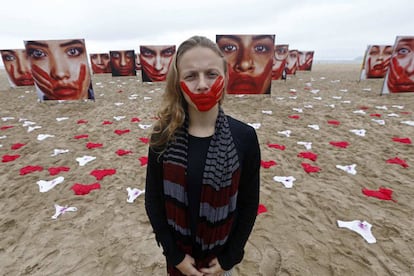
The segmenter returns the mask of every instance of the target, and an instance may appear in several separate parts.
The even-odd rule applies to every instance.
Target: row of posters
[[[134,50],[111,51],[107,53],[89,54],[89,60],[92,66],[92,72],[88,64],[88,58],[84,39],[67,40],[42,40],[24,41],[25,49],[1,50],[2,57],[10,82],[14,86],[35,85],[40,100],[65,100],[94,99],[91,77],[91,73],[110,73],[114,76],[136,76],[136,70],[141,69],[144,82],[164,81],[176,51],[175,45],[146,45],[140,46],[140,53],[136,55]],[[289,74],[295,74],[296,70],[311,70],[314,52],[310,51],[289,50],[288,45],[275,45],[275,35],[216,35],[216,42],[227,60],[229,75],[228,94],[270,94],[272,80],[284,78]],[[385,77],[383,93],[398,92],[414,92],[414,77],[412,73],[414,54],[414,37],[398,36],[389,59],[389,68]],[[390,49],[386,47],[376,47],[383,51]],[[372,58],[367,60],[366,64],[373,64]],[[375,47],[370,52],[374,53]]]
[[[414,92],[414,36],[397,36],[394,45],[380,45],[378,44],[368,45],[366,50],[361,68],[360,80],[380,78],[384,78],[381,94],[405,92]]]

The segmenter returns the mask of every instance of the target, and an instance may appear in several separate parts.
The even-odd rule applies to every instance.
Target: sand
[[[272,96],[227,96],[224,105],[225,112],[247,123],[261,124],[257,130],[263,161],[275,161],[278,165],[261,169],[261,203],[268,211],[258,215],[254,229],[245,249],[245,258],[235,269],[235,275],[414,275],[414,185],[414,145],[393,141],[393,138],[409,138],[414,142],[414,127],[401,122],[414,120],[414,93],[379,96],[383,80],[365,80],[358,83],[360,64],[315,64],[311,72],[299,72],[286,81],[272,81]],[[155,115],[164,87],[163,83],[142,83],[139,77],[112,77],[108,75],[94,75],[93,80],[96,102],[38,103],[33,87],[10,89],[3,69],[0,73],[0,138],[0,155],[21,155],[15,161],[0,163],[0,275],[165,275],[165,262],[161,249],[157,247],[144,207],[144,197],[140,196],[132,203],[127,202],[127,187],[144,189],[146,166],[139,160],[147,155],[148,145],[138,139],[148,137],[149,129],[140,128],[153,124]],[[371,224],[376,243],[370,244],[355,232],[337,226],[337,220],[347,221],[360,220]],[[393,201],[364,196],[361,189],[377,190],[381,187],[391,189]],[[91,184],[99,182],[102,187],[85,195],[75,195],[71,188],[75,183]],[[62,175],[65,181],[47,192],[40,192],[37,182],[41,180],[51,180]],[[273,180],[274,176],[292,176],[296,178],[291,189]],[[55,212],[54,204],[77,208],[77,211],[63,213],[56,219],[51,218]],[[104,169],[115,169],[116,173],[97,180],[90,172]],[[61,166],[70,167],[69,171],[51,177],[47,169]],[[41,166],[43,170],[21,175],[20,170],[28,165]],[[356,164],[356,174],[352,175],[335,166]],[[299,153],[308,151],[318,154],[316,161],[298,157]],[[320,168],[320,172],[308,173],[301,167],[304,162]],[[76,159],[85,155],[97,158],[81,167]],[[408,167],[385,162],[396,157],[404,160]],[[329,144],[337,141],[348,142],[349,147],[341,148]],[[87,149],[87,142],[104,144],[101,148]],[[27,121],[41,127],[28,133]],[[366,136],[357,136],[351,129],[365,129]],[[68,149],[69,152],[53,156],[54,149]],[[312,142],[312,148],[308,150],[297,142]],[[37,139],[39,134],[54,135],[41,141]],[[284,146],[284,150],[269,147],[268,143]],[[120,149],[132,152],[121,156],[115,153]],[[88,138],[74,139],[75,135],[89,134]],[[122,135],[115,134],[115,130],[130,130]],[[278,133],[291,130],[290,138]],[[18,143],[25,144],[16,150],[11,147]],[[321,128],[317,131],[307,125],[317,125]],[[338,121],[339,125],[331,124],[327,121]],[[385,125],[373,120],[384,120]],[[113,124],[102,124],[109,120]]]

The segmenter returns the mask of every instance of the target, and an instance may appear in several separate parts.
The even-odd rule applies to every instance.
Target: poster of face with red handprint
[[[394,93],[409,92],[414,92],[414,36],[397,36],[393,49],[388,70],[383,84],[382,94]]]
[[[94,99],[94,95],[92,87],[90,70],[89,69],[86,48],[84,39],[66,39],[64,40],[35,40],[25,41],[25,47],[29,61],[30,61],[31,69],[39,99],[42,100],[79,100]]]

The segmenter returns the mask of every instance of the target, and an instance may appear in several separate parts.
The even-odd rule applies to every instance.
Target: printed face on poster
[[[313,60],[314,55],[314,51],[298,51],[298,61],[297,70],[300,71],[311,71]]]
[[[112,76],[116,77],[121,76],[136,76],[135,63],[135,51],[133,50],[112,50],[114,51],[110,51],[110,61],[112,73]]]
[[[141,64],[142,78],[143,82],[158,82],[165,81],[174,55],[176,50],[175,45],[140,45],[140,52],[139,59]]]
[[[270,94],[271,89],[272,71],[275,49],[275,35],[216,35],[216,42],[224,54],[228,65],[229,79],[227,89],[227,94]]]
[[[289,49],[289,45],[287,44],[278,44],[276,45],[275,46],[275,51],[273,64],[272,71],[272,80],[278,80],[282,79],[284,68],[285,70],[287,56],[288,56]]]
[[[34,85],[34,81],[31,73],[30,64],[25,49],[9,49],[7,50],[0,50],[0,52],[7,75],[9,82],[11,87],[25,86],[29,86]]]
[[[90,60],[93,74],[97,74],[110,73],[112,72],[110,64],[110,57],[109,53],[94,53],[90,54]]]
[[[88,64],[86,48],[84,39],[66,39],[64,40],[33,40],[25,41],[25,47],[30,63],[37,92],[40,100],[75,100],[94,99],[94,95],[92,87],[91,76]]]
[[[383,94],[392,93],[410,92],[414,92],[414,36],[397,36],[396,40],[394,44],[389,66],[384,82],[382,92]]]
[[[384,78],[387,72],[389,66],[392,53],[392,45],[368,45],[364,58],[363,67],[363,74],[361,74],[361,79],[378,78]]]
[[[294,49],[293,50],[289,50],[289,52],[286,63],[286,72],[288,75],[292,75],[296,74],[297,67],[298,63],[298,50]]]

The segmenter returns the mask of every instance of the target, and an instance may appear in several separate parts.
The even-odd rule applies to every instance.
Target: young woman
[[[146,210],[158,243],[162,246],[167,264],[168,275],[231,275],[231,268],[242,260],[246,243],[254,225],[259,201],[259,185],[260,151],[258,140],[254,129],[246,124],[224,114],[220,105],[225,93],[227,78],[227,66],[223,54],[215,43],[204,37],[195,36],[187,40],[180,45],[174,57],[168,74],[163,105],[159,113],[159,119],[153,130],[151,137],[147,170],[145,202]]]

